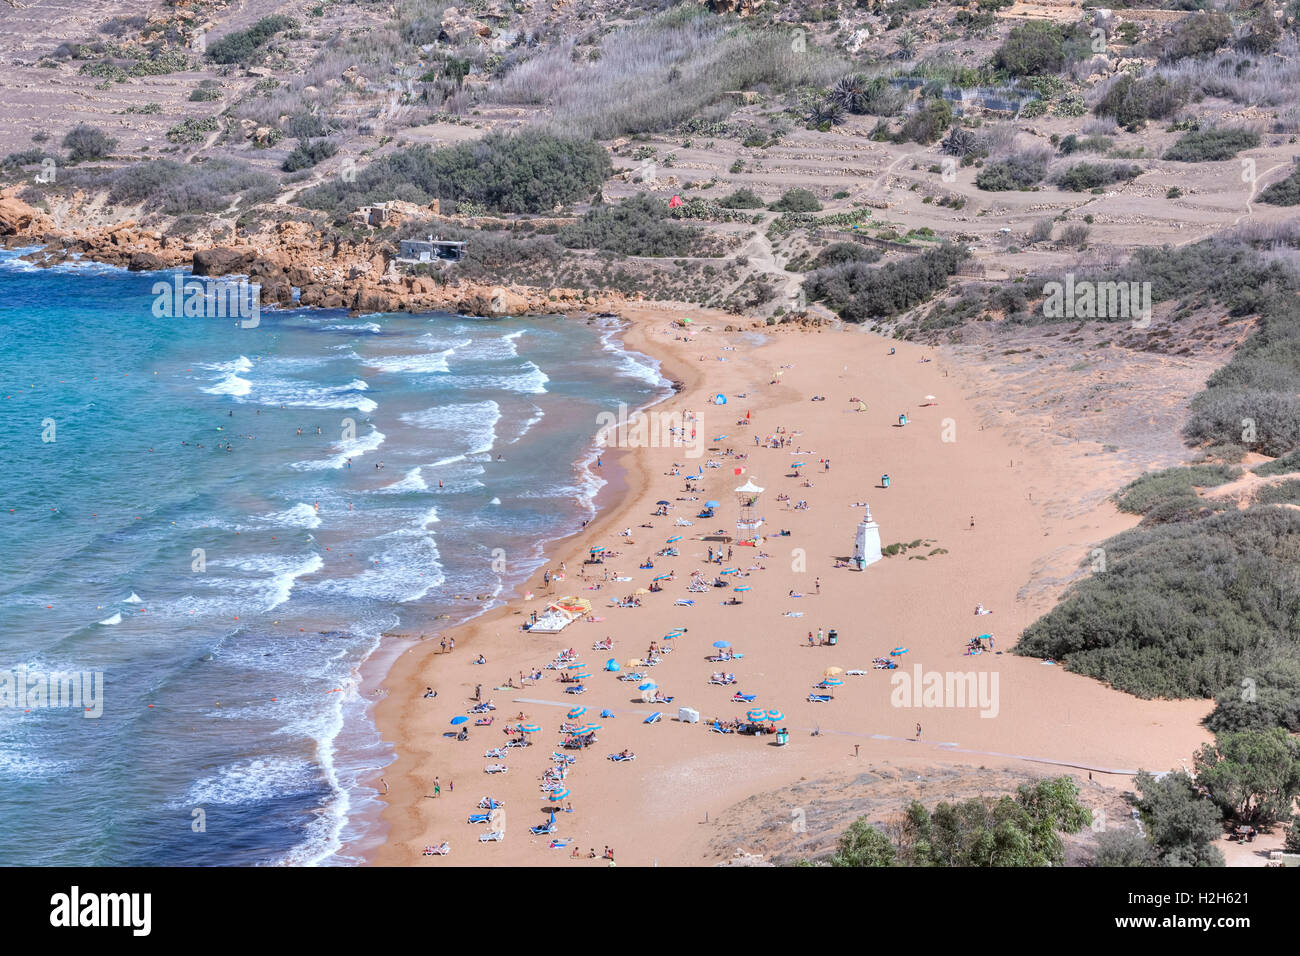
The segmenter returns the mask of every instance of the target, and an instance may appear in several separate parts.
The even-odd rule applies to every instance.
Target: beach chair
[[[810,693],[808,697],[808,702],[830,702],[832,698],[828,695],[819,695]]]
[[[530,833],[534,835],[548,835],[556,832],[557,826],[553,820],[546,824],[534,827],[530,827]]]
[[[479,834],[479,842],[501,842],[504,837],[504,833],[499,831],[490,831]]]
[[[710,732],[715,732],[725,734],[735,733],[733,729],[728,727],[725,728],[721,726],[719,722],[715,720],[708,728]]]
[[[662,718],[662,712],[654,712],[642,722],[646,724],[653,724],[659,722]]]
[[[675,606],[686,607],[693,607],[696,602],[692,599],[678,599],[674,602]]]
[[[579,684],[579,685],[572,686],[565,689],[565,693],[579,695],[585,692],[586,689],[584,685]]]
[[[504,801],[496,801],[487,795],[479,800],[478,807],[481,809],[487,809],[489,810],[504,806]]]
[[[508,768],[502,764],[493,764],[485,767],[484,772],[490,774],[504,773],[508,772]]]
[[[555,838],[551,842],[548,848],[557,849],[567,849],[572,840]]]
[[[752,702],[756,699],[756,694],[743,694],[737,693],[733,695],[732,701],[738,703],[743,702],[747,703]]]
[[[484,759],[504,759],[506,755],[504,748],[494,748],[486,751],[484,755]]]
[[[472,824],[479,824],[488,823],[490,819],[490,814],[486,813],[481,814],[470,814],[467,820],[467,823]]]
[[[626,755],[618,754],[608,754],[608,759],[614,762],[623,762],[633,760],[635,759],[635,754]]]
[[[441,856],[449,855],[450,849],[450,845],[445,840],[442,844],[426,846],[423,855],[428,856],[440,855]]]

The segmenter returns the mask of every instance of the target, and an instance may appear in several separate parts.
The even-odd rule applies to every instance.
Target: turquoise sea
[[[371,724],[358,673],[386,633],[422,628],[439,613],[466,613],[452,595],[498,594],[537,568],[544,542],[572,532],[591,515],[600,480],[592,443],[599,412],[646,405],[668,390],[653,361],[621,349],[612,320],[473,319],[447,314],[362,316],[307,310],[263,311],[256,329],[229,318],[156,318],[154,286],[172,273],[133,274],[92,264],[42,269],[0,251],[0,394],[6,414],[0,434],[0,521],[5,559],[0,565],[0,671],[101,673],[103,715],[88,720],[80,708],[0,706],[0,864],[352,864],[343,848],[365,838],[375,794],[358,780],[392,758]]]

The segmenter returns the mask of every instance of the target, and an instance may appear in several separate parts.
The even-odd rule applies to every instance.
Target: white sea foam
[[[235,806],[266,802],[289,796],[309,793],[322,788],[326,783],[319,768],[310,762],[297,758],[267,756],[241,761],[221,767],[214,773],[197,780],[189,789],[183,799],[170,805],[172,809],[186,809],[201,805]]]
[[[120,613],[115,613],[108,618],[100,621],[99,624],[109,626],[116,625],[121,623],[122,618]]]
[[[349,458],[355,459],[378,448],[384,441],[386,436],[372,425],[372,430],[366,435],[350,440],[346,440],[335,443],[331,446],[337,452],[330,458],[312,461],[295,462],[292,467],[301,471],[345,468]]]
[[[427,482],[423,479],[421,467],[418,466],[409,470],[403,478],[387,486],[377,490],[377,493],[384,494],[424,491],[428,488]]]
[[[133,590],[128,597],[124,599],[122,603],[142,603],[142,600]]]
[[[289,527],[316,528],[320,526],[321,522],[319,515],[314,505],[300,502],[285,511],[268,515],[269,519],[280,525]]]

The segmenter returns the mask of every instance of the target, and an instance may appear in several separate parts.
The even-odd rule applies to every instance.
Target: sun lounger
[[[481,814],[470,814],[466,823],[473,824],[478,823],[480,824],[489,822],[490,814],[485,813]]]
[[[480,718],[475,721],[475,726],[491,726],[495,718],[489,717],[484,718]]]
[[[506,755],[504,748],[494,748],[486,751],[484,755],[484,759],[504,759]]]
[[[562,849],[567,848],[572,840],[566,839],[562,839],[556,838],[551,841],[548,848],[557,849]]]
[[[586,687],[580,684],[578,685],[572,686],[565,689],[565,693],[572,694],[580,694],[585,693]]]
[[[449,843],[444,841],[442,844],[426,846],[423,855],[427,856],[440,855],[444,856],[449,855],[450,849]]]
[[[863,676],[867,674],[867,671],[859,669],[854,669],[846,671],[846,675],[851,676]]]
[[[635,758],[635,754],[624,755],[622,754],[608,754],[608,759],[615,762],[622,762],[636,759]]]
[[[530,827],[530,833],[536,835],[548,835],[554,833],[558,826],[553,822],[549,822],[546,824],[535,827]]]
[[[832,698],[828,695],[809,694],[808,698],[808,702],[829,702]]]
[[[695,603],[693,599],[678,599],[674,602],[675,606],[688,607],[693,607]]]
[[[509,770],[504,764],[492,764],[486,766],[484,772],[490,774],[505,773]]]
[[[501,842],[504,837],[504,833],[497,831],[489,831],[479,835],[479,842]]]
[[[504,806],[504,801],[497,801],[487,795],[479,800],[478,807],[481,809],[487,809],[489,810]]]
[[[708,728],[710,732],[714,732],[726,734],[730,734],[735,732],[733,728],[721,726],[719,722],[715,721]]]
[[[648,724],[656,723],[662,719],[662,712],[654,712],[643,721],[643,723]]]
[[[756,698],[756,694],[748,694],[748,695],[737,693],[733,695],[732,702],[753,702]]]

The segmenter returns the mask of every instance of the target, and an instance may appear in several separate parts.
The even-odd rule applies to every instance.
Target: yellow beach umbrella
[[[827,667],[824,673],[824,677],[833,677],[844,673],[843,668],[836,666]]]

